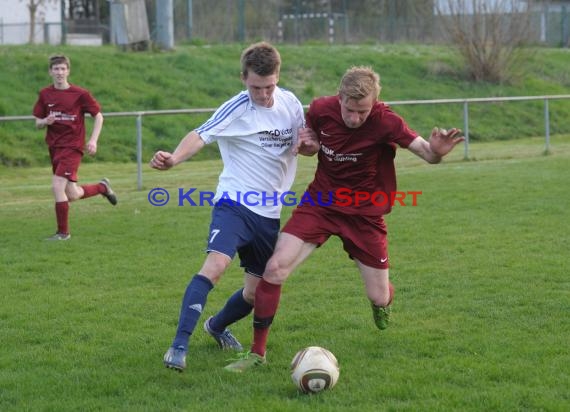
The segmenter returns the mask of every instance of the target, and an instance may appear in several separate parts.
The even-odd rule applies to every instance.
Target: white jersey
[[[206,144],[217,141],[224,166],[219,179],[215,200],[230,199],[243,205],[255,213],[268,218],[279,218],[282,204],[281,194],[290,190],[296,173],[297,161],[291,150],[297,142],[298,129],[304,126],[304,114],[302,105],[292,92],[277,87],[273,93],[274,103],[271,109],[256,105],[250,98],[248,90],[241,92],[220,106],[209,120],[195,130]]]

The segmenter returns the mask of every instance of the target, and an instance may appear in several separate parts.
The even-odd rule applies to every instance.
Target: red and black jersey
[[[318,164],[314,179],[307,189],[312,199],[327,199],[332,192],[332,203],[328,206],[342,213],[375,216],[387,214],[391,209],[391,201],[385,202],[384,206],[370,200],[349,203],[346,196],[356,196],[356,193],[367,193],[371,195],[381,192],[389,197],[396,191],[396,177],[394,159],[397,145],[406,148],[419,134],[408,127],[404,120],[385,104],[380,102],[375,103],[366,121],[359,128],[348,128],[342,119],[339,96],[329,96],[315,99],[311,104],[306,116],[307,126],[316,132],[321,145]]]
[[[71,148],[83,151],[85,143],[85,123],[84,119],[86,112],[93,116],[97,115],[101,109],[99,104],[87,90],[77,86],[72,85],[66,89],[57,89],[52,85],[41,90],[38,99],[33,108],[33,115],[38,118],[44,118],[51,114],[55,114],[56,120],[53,124],[48,126],[45,139],[50,148],[61,148],[59,147]]]

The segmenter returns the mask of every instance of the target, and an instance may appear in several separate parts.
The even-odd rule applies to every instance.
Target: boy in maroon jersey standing
[[[69,240],[70,236],[68,217],[69,211],[69,202],[81,199],[85,199],[99,194],[103,196],[113,205],[117,205],[117,198],[111,187],[108,179],[104,178],[97,184],[85,185],[81,186],[77,185],[78,173],[84,149],[92,156],[97,152],[97,144],[103,123],[103,116],[100,110],[100,105],[87,90],[69,83],[68,78],[70,71],[70,61],[66,56],[56,55],[49,58],[49,73],[53,80],[53,84],[41,90],[33,109],[36,127],[40,129],[47,128],[45,140],[48,146],[53,171],[52,184],[52,189],[55,199],[55,208],[57,224],[57,232],[46,240]],[[90,137],[86,145],[85,140],[85,124],[84,117],[87,112],[95,119]]]
[[[338,95],[318,98],[312,102],[306,116],[307,124],[318,136],[321,146],[314,180],[309,184],[305,195],[282,230],[273,254],[256,289],[253,321],[254,335],[251,351],[243,355],[241,359],[226,366],[227,371],[240,372],[265,363],[266,344],[270,326],[277,311],[282,285],[295,268],[332,235],[339,237],[348,256],[354,260],[360,272],[372,310],[375,324],[381,331],[387,327],[394,290],[389,280],[387,244],[387,231],[383,216],[391,211],[392,197],[396,193],[396,176],[394,164],[396,145],[406,148],[429,163],[437,163],[459,143],[464,140],[458,129],[445,130],[434,127],[428,142],[409,128],[404,120],[378,99],[381,88],[379,75],[368,67],[353,67],[346,72],[341,80]]]

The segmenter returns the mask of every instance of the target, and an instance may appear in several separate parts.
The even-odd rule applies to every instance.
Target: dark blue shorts
[[[207,248],[207,252],[213,251],[224,254],[233,259],[237,251],[240,261],[240,265],[248,273],[258,277],[262,276],[267,262],[273,253],[280,228],[280,219],[272,219],[261,216],[251,211],[241,204],[228,204],[228,202],[220,202],[213,207]]]

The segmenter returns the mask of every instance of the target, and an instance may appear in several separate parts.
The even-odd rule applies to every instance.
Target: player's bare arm
[[[205,144],[204,142],[196,131],[192,131],[183,138],[173,153],[162,151],[157,151],[152,158],[150,162],[150,167],[160,170],[167,170],[190,158],[203,148]]]
[[[435,127],[432,131],[428,142],[419,135],[408,147],[409,150],[429,163],[434,164],[439,163],[443,157],[449,153],[459,143],[465,140],[464,136],[460,136],[461,130],[454,128],[448,130]]]
[[[97,151],[97,145],[100,134],[102,130],[104,118],[101,111],[94,116],[94,122],[92,131],[91,136],[86,145],[86,150],[89,155],[95,155]]]
[[[292,150],[296,154],[300,154],[306,156],[312,156],[318,152],[320,148],[320,143],[315,132],[309,128],[300,128],[298,132],[298,141],[296,147]]]

